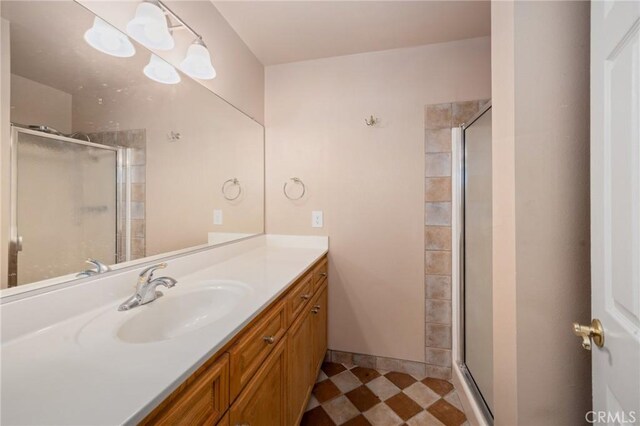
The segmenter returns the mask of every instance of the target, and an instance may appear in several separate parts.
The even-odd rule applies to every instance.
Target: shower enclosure
[[[458,303],[459,311],[458,366],[486,420],[492,423],[493,395],[493,320],[492,297],[492,169],[491,106],[490,101],[472,118],[460,128],[460,136],[457,148],[458,168],[459,230],[459,269],[458,273],[459,281]]]
[[[9,287],[78,272],[87,268],[85,261],[89,258],[94,258],[108,264],[116,263],[117,255],[118,209],[120,192],[117,179],[119,160],[122,154],[118,148],[12,126],[11,153],[11,192],[12,201],[9,261]]]

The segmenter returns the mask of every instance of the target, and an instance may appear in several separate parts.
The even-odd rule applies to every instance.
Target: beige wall
[[[563,425],[584,423],[584,413],[590,409],[591,387],[589,354],[583,350],[571,331],[572,320],[588,321],[590,304],[589,229],[589,2],[493,2],[492,7],[493,156],[494,266],[494,373],[496,425]]]
[[[203,36],[212,57],[212,63],[217,72],[217,78],[199,82],[259,122],[264,124],[264,67],[253,54],[210,1],[195,1],[171,0],[164,2],[192,27]],[[127,23],[134,15],[139,1],[108,1],[80,0],[79,2],[124,32]],[[176,66],[181,62],[194,37],[185,30],[174,31],[176,46],[172,51],[158,51],[157,54]]]
[[[425,360],[424,254],[425,242],[424,232],[425,172],[424,147],[424,105],[490,97],[490,38],[479,38],[455,42],[324,59],[266,67],[267,199],[267,231],[273,233],[330,235],[331,270],[329,347],[336,350],[420,361]],[[308,195],[301,201],[291,202],[282,195],[283,181],[296,175],[306,183]],[[311,228],[311,210],[324,210],[325,228]],[[372,114],[381,120],[377,127],[367,127],[363,121]]]
[[[492,2],[492,38],[491,55],[492,73],[492,169],[493,260],[493,312],[494,366],[501,366],[494,369],[493,397],[494,403],[494,416],[498,425],[516,425],[518,421],[518,404],[516,340],[515,234],[515,215],[514,108],[515,101],[514,74],[514,35],[513,2]]]
[[[5,142],[10,140],[10,43],[10,25],[7,20],[0,18],[0,182],[4,183],[0,187],[0,288],[6,288],[8,284],[7,272],[8,264],[8,248],[10,220],[10,195],[9,186],[5,183],[10,181],[10,145]]]
[[[15,74],[11,74],[11,121],[18,124],[31,125],[41,124],[49,126],[62,133],[72,133],[72,95],[65,92]]]

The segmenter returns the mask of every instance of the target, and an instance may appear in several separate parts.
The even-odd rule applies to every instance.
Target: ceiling
[[[351,54],[445,42],[490,35],[490,1],[484,1],[214,1],[215,6],[261,62],[265,65],[270,65]]]

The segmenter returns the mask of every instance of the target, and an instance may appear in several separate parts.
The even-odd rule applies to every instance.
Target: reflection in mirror
[[[3,78],[2,102],[10,105],[11,132],[1,136],[1,144],[11,147],[9,158],[2,157],[3,167],[11,167],[11,180],[2,182],[2,197],[12,202],[2,204],[2,235],[2,289],[55,278],[58,282],[92,274],[107,267],[180,250],[221,243],[263,232],[264,170],[262,126],[74,1],[1,1],[3,31],[2,66],[11,70],[10,78]],[[214,75],[207,65],[208,52],[197,42],[191,55],[204,62],[194,65],[207,79]],[[91,258],[105,265],[84,263]]]

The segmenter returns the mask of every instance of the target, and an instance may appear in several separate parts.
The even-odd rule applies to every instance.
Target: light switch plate
[[[214,209],[213,214],[213,221],[214,225],[222,225],[223,223],[223,214],[222,210],[218,209]]]
[[[322,228],[323,226],[323,211],[312,211],[312,227],[317,228]]]

